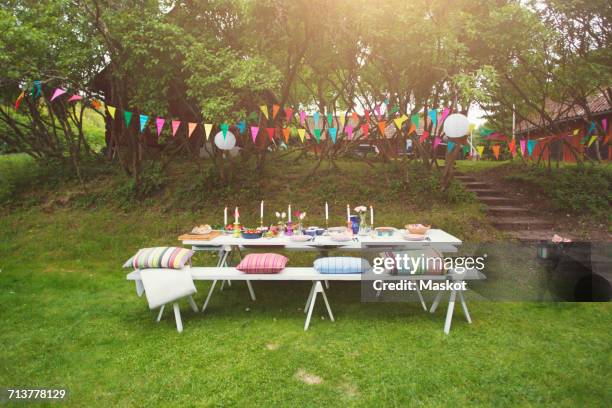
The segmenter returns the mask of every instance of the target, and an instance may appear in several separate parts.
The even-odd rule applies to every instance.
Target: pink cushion
[[[240,263],[236,268],[241,271],[250,274],[267,274],[278,273],[284,269],[288,259],[284,256],[272,253],[257,253],[253,254],[248,254]]]

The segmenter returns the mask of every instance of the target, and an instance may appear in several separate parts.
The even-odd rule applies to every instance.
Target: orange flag
[[[385,134],[386,125],[385,121],[379,121],[378,123],[378,127],[380,131],[382,136],[386,135]]]
[[[416,125],[413,123],[412,122],[409,128],[408,133],[409,134],[410,134],[414,132],[416,132]]]
[[[280,107],[279,105],[274,104],[272,108],[272,117],[274,120],[279,111]]]
[[[287,128],[283,128],[283,135],[286,143],[288,143],[288,141],[290,133],[290,128],[286,127]]]
[[[188,137],[191,137],[193,132],[195,129],[197,125],[197,123],[190,123],[192,122],[188,123]]]
[[[497,161],[499,158],[500,150],[500,146],[498,145],[493,145],[491,148],[496,159]]]
[[[92,99],[91,101],[91,105],[95,108],[93,109],[98,109],[102,106],[100,102],[98,100],[94,99]]]
[[[353,121],[355,121],[357,123],[359,119],[358,116],[359,115],[355,112],[352,112],[352,117]]]

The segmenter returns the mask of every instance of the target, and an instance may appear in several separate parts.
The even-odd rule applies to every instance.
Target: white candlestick
[[[347,223],[350,222],[350,207],[348,203],[347,206]]]
[[[373,216],[374,218],[373,206],[370,206],[370,223],[372,227],[374,224],[374,220]]]
[[[327,222],[329,218],[329,209],[327,201],[325,204],[325,218]]]
[[[288,222],[292,222],[291,213],[291,206],[289,203],[288,208]]]
[[[235,207],[235,224],[238,224],[239,222],[239,214],[238,207]]]
[[[263,220],[264,214],[264,202],[262,199],[260,207],[260,219]]]
[[[226,206],[224,209],[224,227],[228,225],[228,209]]]

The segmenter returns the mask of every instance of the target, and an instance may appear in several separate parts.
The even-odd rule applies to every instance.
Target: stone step
[[[462,184],[467,188],[489,188],[491,185],[488,183],[480,181],[462,181]]]
[[[474,182],[478,181],[475,177],[466,175],[455,175],[455,178],[462,182]]]
[[[517,203],[512,199],[507,197],[499,196],[492,196],[488,195],[486,196],[478,196],[478,200],[482,203],[490,206],[493,205],[493,206],[500,205],[513,205]]]
[[[487,213],[491,215],[502,215],[506,216],[519,215],[523,215],[529,212],[529,210],[523,207],[508,206],[496,205],[486,206]]]
[[[524,217],[494,217],[491,221],[492,225],[499,229],[512,231],[519,230],[544,230],[547,228],[552,228],[554,225],[554,223],[547,221],[541,220],[536,218]]]
[[[550,241],[555,232],[548,230],[542,230],[534,229],[532,230],[518,230],[508,231],[509,234],[516,239],[525,242],[529,242]]]
[[[492,197],[504,197],[504,193],[500,191],[491,189],[483,189],[479,188],[477,189],[469,189],[467,190],[474,193],[479,197],[487,197],[485,196]]]

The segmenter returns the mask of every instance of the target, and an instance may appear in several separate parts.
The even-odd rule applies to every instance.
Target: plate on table
[[[292,235],[290,239],[295,242],[305,242],[311,240],[313,237],[309,235]]]
[[[345,242],[353,240],[353,237],[349,235],[345,234],[340,234],[336,233],[334,234],[330,234],[330,239],[337,242]]]
[[[427,239],[427,236],[423,234],[416,234],[408,233],[404,233],[403,236],[404,239],[408,241],[423,241]]]
[[[343,226],[339,226],[341,227],[329,227],[328,229],[328,233],[333,234],[344,234],[348,231],[347,227]]]

